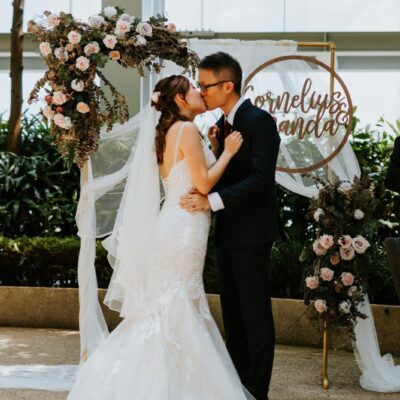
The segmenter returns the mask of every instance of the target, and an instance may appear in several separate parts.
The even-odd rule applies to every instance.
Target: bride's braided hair
[[[175,122],[180,120],[184,121],[189,120],[184,116],[180,115],[179,109],[174,100],[176,94],[186,95],[190,88],[190,82],[186,77],[179,75],[173,75],[159,81],[155,86],[154,91],[156,94],[158,91],[158,101],[151,100],[151,105],[155,107],[161,114],[156,130],[155,144],[157,157],[157,161],[159,165],[163,163],[163,156],[165,148],[165,138],[169,129]]]

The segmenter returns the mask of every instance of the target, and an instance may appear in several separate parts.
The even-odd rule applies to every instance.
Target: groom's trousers
[[[217,264],[219,277],[222,311],[225,330],[226,345],[243,384],[253,395],[258,400],[267,400],[274,358],[275,334],[270,295],[269,270],[269,263],[273,242],[245,247],[232,247],[225,245],[217,245]]]

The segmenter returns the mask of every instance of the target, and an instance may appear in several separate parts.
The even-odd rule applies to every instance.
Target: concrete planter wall
[[[78,289],[59,288],[23,287],[0,287],[0,326],[78,329],[79,304]],[[321,347],[321,333],[305,314],[306,308],[301,300],[287,299],[273,299],[273,309],[276,328],[277,343],[300,346]],[[400,306],[373,305],[372,307],[382,354],[389,352],[395,355],[400,355]],[[121,321],[118,314],[109,310],[102,302],[105,295],[105,290],[99,289],[99,297],[108,324],[111,330]],[[222,318],[219,299],[219,295],[208,295],[208,299],[212,313],[223,334]],[[344,335],[329,338],[331,347],[351,350],[351,342]]]

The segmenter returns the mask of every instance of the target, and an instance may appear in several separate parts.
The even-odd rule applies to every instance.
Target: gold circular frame
[[[338,147],[326,158],[311,166],[302,168],[292,168],[276,167],[277,171],[291,173],[306,173],[317,169],[326,164],[338,155],[344,146],[351,132],[353,117],[353,106],[349,91],[341,78],[332,68],[318,60],[307,56],[300,56],[291,55],[287,56],[282,56],[270,60],[261,65],[251,72],[244,84],[244,91],[248,84],[255,75],[266,68],[276,63],[288,60],[299,60],[309,62],[318,65],[330,73],[337,80],[344,91],[349,107],[349,120],[344,137]]]

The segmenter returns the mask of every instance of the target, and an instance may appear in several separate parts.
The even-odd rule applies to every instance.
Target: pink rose
[[[87,56],[91,56],[90,55],[99,53],[100,49],[99,44],[96,42],[90,42],[84,47],[84,51]]]
[[[326,254],[327,250],[321,245],[319,239],[316,239],[313,244],[313,251],[314,251],[316,255],[320,256]]]
[[[314,302],[314,306],[318,313],[322,313],[326,311],[327,309],[326,301],[322,300],[317,300]]]
[[[313,290],[317,288],[319,285],[319,281],[317,277],[313,276],[312,277],[308,277],[305,279],[306,285],[309,289]]]
[[[116,24],[116,28],[118,31],[119,32],[123,34],[129,32],[130,30],[130,23],[124,20],[119,19]]]
[[[58,15],[56,14],[51,14],[47,16],[47,22],[50,28],[53,28],[59,25],[60,21]]]
[[[53,104],[60,105],[64,104],[67,100],[67,98],[66,96],[63,92],[59,91],[55,91],[53,94],[53,98],[52,100]]]
[[[370,246],[369,242],[366,239],[359,235],[360,236],[355,237],[352,242],[352,245],[355,251],[359,254],[364,254],[366,251]]]
[[[349,249],[352,245],[352,240],[351,236],[347,235],[346,235],[339,237],[338,244],[343,248]]]
[[[333,279],[334,275],[334,271],[328,268],[321,268],[320,271],[320,276],[322,280],[327,281],[331,281]]]
[[[108,34],[108,36],[107,34],[103,40],[104,45],[108,48],[113,50],[117,42],[117,39],[115,35],[112,35]]]
[[[43,115],[48,119],[50,120],[51,119],[54,117],[54,111],[50,108],[52,107],[46,106],[45,106],[42,111]]]
[[[39,46],[40,51],[43,56],[47,56],[52,53],[51,47],[49,43],[47,42],[41,42]]]
[[[86,113],[90,111],[90,107],[85,103],[83,102],[79,102],[76,107],[77,111],[81,113]]]
[[[168,32],[172,34],[176,32],[176,25],[173,23],[168,23],[167,28]]]
[[[72,125],[71,122],[70,118],[63,115],[59,113],[56,113],[54,117],[54,123],[58,126],[64,129],[70,129]]]
[[[69,43],[74,44],[78,44],[80,42],[81,38],[81,34],[79,32],[75,31],[70,31],[67,36]]]
[[[333,236],[324,234],[326,235],[322,235],[319,240],[322,247],[326,248],[324,249],[329,249],[334,243]]]
[[[353,248],[351,247],[349,248],[345,248],[341,247],[339,251],[340,251],[340,255],[343,260],[348,261],[352,260],[355,256],[355,252]]]
[[[76,63],[76,68],[82,71],[84,71],[88,69],[90,64],[89,59],[83,56],[81,56],[77,58]]]
[[[354,277],[351,273],[345,272],[344,271],[341,275],[341,279],[344,286],[351,286],[354,282]]]

